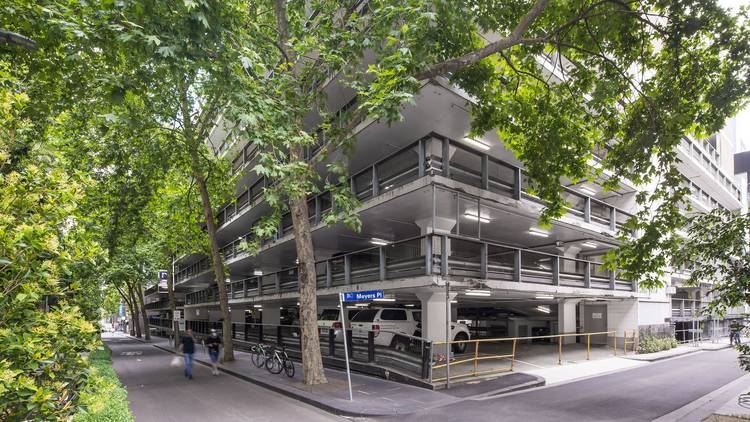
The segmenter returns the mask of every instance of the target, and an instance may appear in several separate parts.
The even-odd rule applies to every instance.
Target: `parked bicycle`
[[[267,345],[262,344],[258,343],[260,344],[253,345],[250,350],[251,356],[251,360],[254,365],[259,368],[263,367],[265,365],[266,361],[271,355],[272,347]]]
[[[268,371],[274,374],[279,374],[283,369],[287,376],[291,378],[295,373],[295,368],[293,363],[286,353],[284,345],[280,348],[274,347],[271,351],[265,362],[265,366]]]

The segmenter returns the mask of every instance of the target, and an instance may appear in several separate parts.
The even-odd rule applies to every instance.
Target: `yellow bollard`
[[[614,356],[617,356],[617,347],[616,334],[616,330],[614,333],[613,340],[613,344]]]
[[[588,334],[587,337],[587,360],[590,360],[590,334]]]
[[[516,345],[517,340],[515,337],[513,340],[511,364],[511,371],[513,371],[515,359]]]
[[[478,375],[477,374],[478,368],[478,354],[479,342],[475,341],[474,363],[474,376]]]

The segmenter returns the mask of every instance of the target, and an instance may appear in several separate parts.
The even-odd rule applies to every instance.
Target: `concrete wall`
[[[661,324],[665,323],[665,319],[671,317],[671,302],[652,302],[640,301],[638,304],[638,325],[646,325]]]
[[[630,334],[633,330],[638,328],[638,310],[639,308],[637,299],[628,299],[624,300],[607,302],[607,315],[608,331],[614,330],[616,333],[618,348],[622,343],[626,329]]]

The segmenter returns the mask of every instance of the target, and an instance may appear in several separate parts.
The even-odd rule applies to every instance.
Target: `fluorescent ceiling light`
[[[489,150],[490,146],[485,143],[475,139],[468,137],[464,137],[463,140],[466,143],[480,149],[485,150]]]
[[[551,309],[547,306],[537,306],[535,309],[539,311],[547,314],[551,313]]]
[[[413,307],[416,305],[412,304],[406,304],[403,306],[408,307]]]
[[[529,234],[540,237],[549,237],[549,232],[546,231],[542,229],[536,227],[532,227],[528,230]]]
[[[300,304],[300,302],[296,302],[296,305],[299,306]]]
[[[490,292],[489,290],[467,290],[464,295],[473,296],[478,296],[489,297],[491,293]]]
[[[258,309],[262,308],[262,305],[258,304],[253,305],[254,308],[258,308]]]
[[[588,196],[595,196],[597,192],[590,188],[586,186],[580,186],[578,189],[578,191]]]
[[[491,221],[489,218],[479,215],[477,215],[477,213],[470,211],[466,211],[463,217],[470,220],[475,221],[479,221],[482,223],[488,223]]]
[[[450,303],[452,304],[456,304],[459,302],[456,300],[451,300]]]
[[[285,308],[283,307],[279,307],[280,310],[283,310]]]
[[[534,297],[537,299],[544,300],[550,300],[555,298],[551,295],[538,295]]]
[[[376,302],[394,302],[397,300],[394,298],[376,298],[372,300]]]
[[[368,304],[366,303],[357,303],[353,306],[360,307],[368,307]]]
[[[257,270],[257,269],[253,271],[253,275],[256,276],[262,276],[263,274],[264,273],[260,270]]]
[[[357,306],[347,306],[346,309],[353,310],[361,309]]]
[[[385,240],[377,238],[371,238],[370,243],[374,245],[380,246],[384,246],[389,244],[389,242]]]
[[[590,241],[586,241],[582,243],[582,246],[589,248],[596,248],[598,247],[597,243]]]

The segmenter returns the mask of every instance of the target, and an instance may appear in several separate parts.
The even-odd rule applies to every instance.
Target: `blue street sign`
[[[158,276],[160,281],[166,281],[168,277],[168,272],[165,270],[159,270],[158,272]]]
[[[347,302],[362,301],[370,301],[376,299],[380,299],[384,298],[384,292],[381,290],[374,290],[370,291],[345,292],[344,295],[343,301]]]

